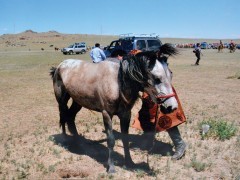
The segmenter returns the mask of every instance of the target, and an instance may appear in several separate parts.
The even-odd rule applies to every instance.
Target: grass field
[[[57,65],[63,60],[69,58],[83,59],[90,62],[89,53],[81,55],[63,55],[60,51],[55,51],[48,46],[52,44],[60,48],[78,40],[85,41],[92,46],[97,41],[107,45],[115,37],[104,37],[85,35],[66,35],[60,40],[53,36],[45,35],[41,39],[39,34],[29,36],[26,34],[18,36],[30,37],[23,41],[18,41],[16,36],[6,36],[0,38],[0,135],[0,179],[49,179],[72,178],[95,179],[216,179],[240,179],[240,155],[239,151],[240,145],[240,134],[238,130],[234,136],[223,141],[215,138],[202,139],[199,124],[203,121],[211,120],[224,121],[239,128],[240,123],[239,117],[240,111],[240,50],[230,54],[226,48],[223,53],[219,53],[215,50],[202,50],[203,55],[199,66],[192,66],[196,59],[191,49],[180,49],[180,55],[169,59],[169,65],[174,74],[173,83],[181,100],[188,122],[179,126],[183,139],[188,143],[188,149],[184,157],[176,162],[171,161],[172,149],[172,143],[166,132],[158,133],[152,154],[150,154],[143,148],[144,140],[140,131],[130,128],[131,152],[132,157],[138,168],[129,170],[124,167],[123,150],[122,143],[119,138],[120,126],[117,118],[113,118],[116,140],[115,152],[114,156],[117,173],[110,175],[106,173],[107,158],[108,154],[101,114],[84,109],[77,115],[76,122],[78,130],[81,135],[76,141],[69,137],[62,137],[59,125],[58,107],[53,92],[52,81],[49,75],[49,68]],[[5,47],[5,41],[13,41],[17,44],[23,42],[26,46]],[[142,104],[139,100],[132,110],[132,120]],[[170,41],[176,43],[179,39],[163,39],[164,43]],[[45,51],[39,50],[44,45]],[[34,42],[46,41],[44,44]]]

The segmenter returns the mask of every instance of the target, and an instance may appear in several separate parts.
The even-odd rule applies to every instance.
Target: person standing
[[[197,59],[195,63],[195,65],[199,65],[199,62],[201,58],[201,50],[200,43],[197,43],[193,52],[194,52],[197,58]]]
[[[220,41],[220,45],[224,46],[223,45],[223,44],[221,40]]]
[[[106,56],[102,49],[101,50],[100,45],[101,44],[97,43],[95,44],[95,48],[91,50],[90,55],[93,61],[93,63],[98,63],[105,60],[106,58]]]
[[[179,108],[173,112],[169,114],[166,115],[160,112],[160,114],[159,115],[158,109],[158,105],[153,102],[150,97],[147,93],[143,93],[142,98],[142,106],[140,110],[134,120],[132,127],[139,129],[144,131],[144,135],[148,141],[147,143],[151,146],[152,145],[153,147],[153,140],[155,137],[155,133],[157,132],[164,131],[164,128],[159,126],[159,124],[161,124],[169,129],[165,129],[169,135],[169,136],[172,141],[175,148],[175,151],[171,159],[174,160],[178,160],[182,158],[185,153],[187,148],[187,144],[185,142],[182,138],[179,130],[178,125],[186,121],[186,118],[183,111],[182,107],[181,107],[179,98],[178,98],[175,90],[174,89],[176,96],[177,100],[179,104]],[[175,124],[175,126],[168,128],[173,124]],[[169,125],[168,122],[172,122]],[[162,124],[167,123],[164,125]]]
[[[185,142],[182,138],[180,132],[178,128],[178,125],[185,122],[186,118],[179,99],[175,90],[172,86],[175,97],[178,103],[178,108],[174,111],[171,113],[167,114],[167,115],[161,112],[159,112],[159,108],[158,105],[153,102],[148,94],[144,92],[141,99],[142,99],[142,106],[134,120],[132,127],[139,129],[144,131],[144,135],[148,141],[147,142],[148,144],[153,146],[153,140],[155,137],[155,133],[158,132],[166,130],[169,135],[169,136],[172,141],[175,148],[175,151],[171,159],[174,160],[178,160],[182,158],[185,153],[187,148],[187,144]],[[161,55],[160,50],[157,54],[157,58],[161,60]],[[139,52],[135,51],[134,51],[130,53],[134,55],[135,55]]]

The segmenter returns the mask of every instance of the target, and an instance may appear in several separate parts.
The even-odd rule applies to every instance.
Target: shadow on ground
[[[72,153],[80,155],[86,155],[97,161],[99,163],[103,164],[103,166],[107,168],[108,150],[108,148],[104,145],[101,143],[106,142],[106,139],[98,140],[97,141],[93,140],[87,139],[83,136],[78,135],[80,136],[75,137],[61,134],[51,135],[51,139],[53,139],[54,143],[58,145],[63,147]],[[145,151],[148,150],[152,150],[148,153],[153,154],[158,154],[162,156],[165,156],[173,154],[172,150],[172,146],[169,144],[158,141],[155,140],[154,146],[152,146],[152,144],[153,140],[149,141],[149,136],[129,134],[130,145],[130,149],[137,149]],[[132,171],[139,169],[149,174],[152,174],[151,170],[148,164],[144,162],[141,163],[137,164],[136,163],[134,169],[128,169]],[[123,155],[115,151],[113,156],[116,167],[117,166],[123,167],[124,165],[124,159]],[[114,131],[114,135],[116,140],[121,139],[121,135],[122,136],[120,132]]]

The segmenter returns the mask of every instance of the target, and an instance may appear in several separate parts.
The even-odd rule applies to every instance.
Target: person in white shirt
[[[106,58],[106,56],[102,49],[100,49],[100,45],[101,44],[97,43],[95,44],[95,48],[91,50],[90,55],[93,61],[93,63],[98,63],[105,60]]]

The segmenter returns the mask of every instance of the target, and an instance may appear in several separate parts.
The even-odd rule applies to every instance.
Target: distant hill
[[[30,29],[28,30],[27,30],[23,32],[19,33],[20,34],[25,34],[23,33],[31,34],[29,33],[36,34],[41,33],[39,32],[34,31]],[[47,32],[40,32],[43,33],[48,33],[52,34],[52,33],[56,34],[60,34],[60,33],[54,30],[51,30]]]
[[[48,31],[48,33],[53,33],[60,34],[60,33],[54,30],[50,30],[52,31]]]
[[[21,33],[38,33],[32,30],[27,30]]]

